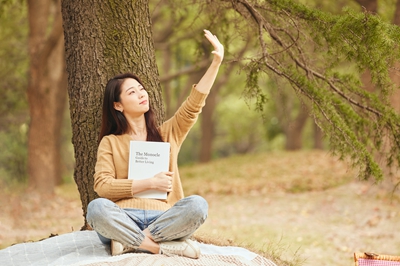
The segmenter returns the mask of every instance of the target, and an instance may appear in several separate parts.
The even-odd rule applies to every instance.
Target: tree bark
[[[50,194],[54,192],[55,185],[59,184],[62,179],[61,162],[61,129],[66,98],[66,77],[60,3],[56,1],[46,0],[29,0],[28,5],[29,27],[29,53],[30,57],[29,78],[27,93],[28,97],[30,116],[30,124],[28,138],[28,166],[29,186],[43,194]],[[52,24],[48,25],[51,20]]]
[[[400,0],[397,0],[396,2],[396,6],[393,20],[393,24],[398,25],[400,25]]]
[[[213,142],[215,135],[215,122],[213,116],[218,101],[217,100],[218,92],[221,86],[217,88],[214,86],[207,98],[207,104],[203,108],[200,125],[201,129],[201,140],[199,160],[202,163],[210,161],[212,157],[212,152]]]
[[[398,87],[400,83],[400,77],[398,71],[398,70],[400,66],[400,62],[396,62],[394,66],[392,71],[390,71],[390,75],[391,79],[396,86],[396,87],[391,96],[390,97],[390,102],[392,106],[396,111],[396,112],[400,114],[400,90]]]
[[[174,114],[174,110],[172,110],[172,90],[171,85],[169,81],[163,83],[164,99],[165,99],[166,107],[166,117],[169,118]],[[172,51],[168,45],[163,51],[162,49],[163,61],[163,65],[162,63],[163,71],[167,74],[171,67],[171,55]]]
[[[368,12],[377,13],[378,9],[378,1],[376,0],[356,0],[356,1],[361,7],[365,8]]]
[[[314,122],[313,124],[314,142],[314,149],[324,150],[323,143],[323,132],[318,125]]]
[[[400,114],[400,90],[397,88],[391,96],[391,103],[395,110]],[[390,72],[390,76],[393,82],[398,86],[400,83],[400,78],[398,72],[399,66],[400,68],[400,63],[396,62],[395,66],[394,66],[392,71]],[[393,20],[393,24],[400,26],[400,0],[396,0],[396,7],[394,16]]]
[[[62,0],[62,11],[64,22],[64,27],[68,81],[68,92],[70,100],[70,111],[73,135],[72,140],[74,146],[76,163],[74,176],[81,198],[84,218],[86,216],[87,204],[97,196],[93,188],[93,177],[98,145],[98,138],[101,121],[101,111],[103,92],[108,79],[119,73],[128,72],[133,72],[141,78],[149,92],[150,101],[156,112],[159,123],[164,119],[164,112],[161,91],[156,63],[152,34],[148,0],[90,1],[80,1]],[[86,227],[86,218],[84,227]]]
[[[287,126],[285,131],[286,139],[285,149],[288,150],[298,150],[302,148],[302,132],[309,115],[309,111],[307,106],[305,105],[299,107],[299,112],[294,121]]]

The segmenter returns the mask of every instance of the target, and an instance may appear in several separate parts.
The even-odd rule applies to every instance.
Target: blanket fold
[[[213,266],[244,265],[255,266],[259,265],[270,266],[277,266],[273,262],[246,249],[238,247],[223,247],[199,243],[202,254],[200,258],[196,260],[179,256],[169,257],[162,255],[152,255],[141,253],[130,253],[117,256],[111,256],[109,247],[101,243],[95,231],[78,231],[49,238],[42,241],[17,244],[4,249],[0,250],[0,265],[20,266],[25,265],[61,265],[84,266],[113,265],[117,266],[121,265],[137,265],[141,266],[150,265],[193,266]]]

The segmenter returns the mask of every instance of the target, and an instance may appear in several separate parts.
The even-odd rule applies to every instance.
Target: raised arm
[[[205,36],[213,46],[215,50],[211,52],[214,56],[212,63],[198,83],[196,87],[197,90],[202,93],[207,94],[208,94],[216,78],[218,71],[223,59],[224,55],[224,49],[223,45],[219,42],[218,38],[209,31],[208,30],[204,30]]]

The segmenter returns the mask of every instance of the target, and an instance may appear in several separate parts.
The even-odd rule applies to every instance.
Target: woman
[[[116,76],[108,82],[104,96],[102,124],[94,177],[94,189],[101,198],[95,199],[88,205],[87,220],[90,225],[98,234],[103,243],[111,243],[111,252],[113,256],[128,252],[141,251],[157,254],[178,255],[193,258],[199,258],[200,250],[196,243],[188,239],[206,219],[208,210],[208,203],[201,196],[191,196],[184,198],[177,162],[178,152],[189,130],[195,123],[207,96],[214,82],[224,55],[224,49],[218,38],[208,30],[204,30],[205,36],[214,47],[212,63],[197,85],[193,86],[191,93],[173,117],[157,128],[154,114],[149,101],[148,94],[139,78],[131,73]],[[129,144],[131,140],[146,141],[162,141],[170,143],[170,154],[169,171],[160,173],[151,178],[143,180],[137,180],[127,179],[128,173]],[[166,200],[138,198],[132,195],[151,189],[169,193]]]

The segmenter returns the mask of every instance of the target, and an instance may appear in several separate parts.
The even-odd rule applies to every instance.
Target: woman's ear
[[[120,102],[114,102],[114,109],[118,111],[123,112],[123,108]]]

